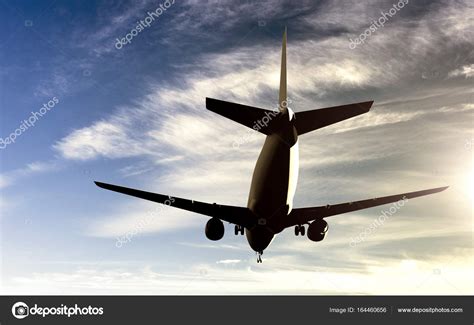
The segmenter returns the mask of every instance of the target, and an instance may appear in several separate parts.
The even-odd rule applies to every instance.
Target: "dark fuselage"
[[[275,121],[276,131],[267,136],[264,144],[256,163],[252,179],[248,203],[248,207],[258,219],[258,225],[250,229],[246,229],[246,237],[253,250],[261,252],[269,245],[275,234],[281,232],[283,228],[281,220],[286,217],[292,208],[293,197],[295,192],[298,173],[298,139],[296,130],[294,126],[294,113],[288,108],[277,116],[278,121]]]

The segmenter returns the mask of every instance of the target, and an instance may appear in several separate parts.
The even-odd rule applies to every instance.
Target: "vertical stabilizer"
[[[287,32],[287,28],[285,27],[282,44],[281,65],[280,83],[279,96],[279,107],[280,111],[286,111],[287,105],[286,100],[287,102],[287,79],[286,58],[286,54]]]

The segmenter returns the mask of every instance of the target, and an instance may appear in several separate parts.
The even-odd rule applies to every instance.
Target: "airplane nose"
[[[261,252],[268,247],[272,240],[274,236],[273,232],[267,227],[263,226],[256,226],[250,230],[246,229],[246,236],[249,244],[252,249],[257,252]]]

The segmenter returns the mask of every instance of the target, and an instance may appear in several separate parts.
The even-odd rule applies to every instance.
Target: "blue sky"
[[[362,294],[472,294],[473,248],[473,117],[472,84],[474,76],[472,5],[466,1],[409,1],[353,50],[349,43],[398,2],[290,1],[176,1],[120,50],[115,44],[165,1],[0,1],[0,138],[7,139],[26,119],[55,97],[58,103],[0,151],[1,292],[9,294],[241,294]],[[289,231],[278,235],[264,255],[264,264],[258,264],[244,237],[236,237],[230,224],[221,242],[210,242],[203,236],[206,217],[101,190],[92,183],[97,180],[204,201],[245,206],[253,168],[264,138],[204,109],[206,96],[267,108],[277,106],[281,38],[284,26],[288,26],[288,94],[295,112],[360,101],[375,100],[371,113],[300,137],[300,176],[294,206],[311,206],[386,195],[450,184],[447,192],[410,201],[360,243],[351,247],[351,241],[368,228],[387,206],[330,218],[330,231],[324,242],[314,243]],[[127,234],[132,240],[117,248],[117,238]]]

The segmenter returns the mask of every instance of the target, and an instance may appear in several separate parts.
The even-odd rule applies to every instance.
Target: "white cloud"
[[[204,219],[202,216],[193,214],[159,204],[149,202],[145,202],[137,199],[132,199],[127,203],[122,204],[117,208],[112,210],[109,215],[102,215],[97,218],[87,219],[83,221],[86,235],[96,237],[115,238],[123,236],[127,236],[134,240],[141,236],[152,233],[158,233],[202,225]]]
[[[68,272],[36,272],[29,276],[16,275],[9,280],[10,285],[1,289],[6,294],[124,294],[178,295],[219,294],[376,294],[438,294],[470,295],[474,289],[472,282],[466,281],[471,275],[471,267],[461,255],[451,260],[448,265],[439,260],[428,262],[409,258],[390,262],[380,263],[364,260],[370,266],[363,272],[352,272],[324,267],[301,267],[293,257],[277,256],[273,258],[267,258],[262,265],[248,264],[247,262],[191,265],[185,271],[169,273],[156,271],[151,267],[139,269],[119,267],[112,268],[108,266],[97,269],[87,266]]]
[[[110,121],[99,121],[88,127],[72,132],[71,134],[54,145],[55,149],[61,152],[64,158],[78,160],[87,160],[95,158],[101,155],[110,158],[120,158],[140,155],[148,152],[146,145],[141,142],[137,137],[132,138],[132,134],[129,129],[125,129],[130,122],[126,114],[123,114],[112,118]]]
[[[217,264],[236,264],[241,262],[241,260],[235,259],[227,259],[223,260],[220,260],[215,263]]]
[[[276,95],[278,67],[278,50],[259,47],[249,48],[235,52],[208,56],[197,65],[208,71],[213,71],[210,75],[202,77],[201,72],[189,73],[184,82],[186,88],[163,86],[157,88],[135,107],[119,109],[110,119],[95,122],[90,126],[76,130],[56,143],[54,147],[64,158],[78,160],[87,160],[99,157],[119,158],[143,155],[155,155],[165,146],[171,146],[181,149],[207,152],[216,145],[210,138],[218,129],[220,135],[233,132],[221,117],[213,116],[204,110],[205,97],[216,97],[226,99],[234,99],[267,108],[273,108],[277,98],[261,98],[261,92],[265,89],[274,89]],[[369,79],[378,77],[380,73],[359,61],[343,60],[337,64],[327,63],[302,58],[294,61],[307,63],[292,65],[291,74],[301,76],[290,81],[292,91],[296,99],[302,97],[302,92],[310,91],[315,88],[324,91],[333,87],[357,87],[368,84]],[[303,44],[295,44],[295,55],[310,55],[311,49]],[[145,123],[146,129],[141,128],[142,132],[137,132],[137,127]],[[186,147],[178,147],[180,143]],[[232,144],[233,139],[227,143]]]
[[[0,189],[9,186],[13,184],[17,181],[25,177],[35,174],[54,171],[58,169],[59,167],[56,161],[38,161],[27,164],[25,167],[20,168],[0,174]]]
[[[470,64],[472,65],[465,65],[459,68],[452,71],[447,75],[450,77],[455,77],[464,76],[465,78],[469,78],[474,77],[474,64]]]
[[[54,161],[44,162],[46,161],[36,161],[25,165],[27,166],[23,170],[24,173],[35,173],[46,172],[54,170],[57,168],[57,163]]]

